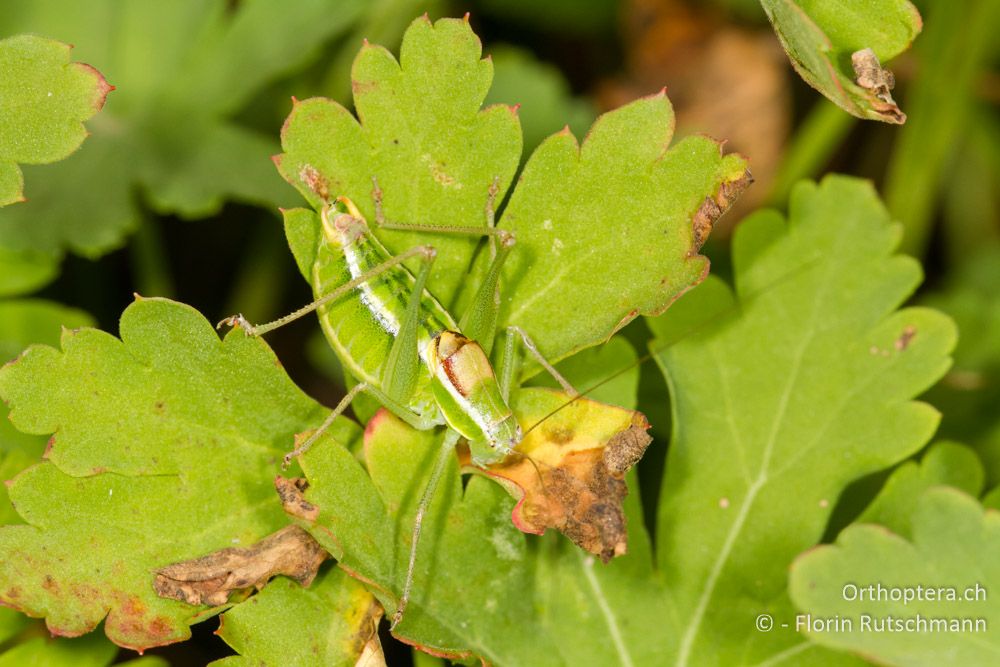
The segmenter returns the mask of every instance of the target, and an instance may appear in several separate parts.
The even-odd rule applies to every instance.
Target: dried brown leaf
[[[282,529],[247,548],[227,548],[199,558],[170,565],[157,571],[153,587],[159,596],[183,601],[193,605],[204,604],[214,606],[225,604],[233,592],[263,587],[272,576],[285,575],[307,587],[315,577],[319,567],[329,554],[305,530],[293,525]]]
[[[872,101],[873,106],[878,112],[891,117],[895,122],[904,123],[907,117],[899,108],[892,97],[891,92],[895,84],[895,78],[891,71],[882,67],[880,62],[874,51],[870,47],[852,53],[852,66],[856,77],[855,81],[860,87],[871,92],[874,97]]]
[[[695,248],[699,250],[711,232],[717,220],[728,210],[741,194],[755,181],[748,168],[740,179],[723,183],[714,197],[706,197],[693,218],[692,223]]]
[[[319,508],[305,500],[304,493],[308,488],[309,484],[305,478],[285,478],[278,475],[275,479],[275,487],[281,501],[284,511],[291,516],[311,522],[315,522],[319,514]]]
[[[514,524],[524,532],[541,534],[548,528],[556,528],[583,549],[598,556],[605,562],[626,552],[627,534],[623,502],[628,490],[623,477],[630,467],[640,459],[652,438],[645,432],[650,426],[641,413],[580,398],[551,415],[551,407],[561,405],[568,397],[563,392],[532,390],[532,400],[537,404],[526,410],[523,400],[517,407],[522,423],[529,425],[537,418],[546,417],[539,426],[527,432],[515,455],[484,470],[485,474],[498,480],[519,499],[512,516]],[[463,455],[463,463],[468,464],[467,455]]]

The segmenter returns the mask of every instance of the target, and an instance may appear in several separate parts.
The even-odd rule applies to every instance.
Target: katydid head
[[[363,216],[354,203],[346,197],[338,197],[333,204],[327,204],[321,209],[320,216],[324,235],[329,242],[341,246],[351,243],[367,232],[367,224]]]

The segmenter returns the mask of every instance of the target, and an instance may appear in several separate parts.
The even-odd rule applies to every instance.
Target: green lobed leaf
[[[626,512],[629,529],[629,552],[606,565],[601,565],[564,542],[543,541],[539,549],[536,597],[542,626],[549,635],[559,638],[553,664],[576,665],[585,664],[660,665],[675,642],[676,633],[672,631],[676,624],[669,593],[655,568],[650,537],[645,530],[640,496],[636,478],[629,479],[630,494],[626,499]]]
[[[139,649],[185,639],[190,634],[187,625],[202,617],[206,610],[156,596],[151,585],[153,569],[235,545],[248,545],[288,524],[272,485],[280,456],[291,446],[293,435],[320,421],[325,410],[295,388],[265,344],[234,331],[221,342],[211,325],[189,307],[162,299],[140,299],[122,313],[121,340],[92,329],[63,332],[62,351],[35,345],[0,372],[0,396],[11,406],[11,419],[18,428],[29,433],[55,433],[45,461],[16,477],[9,494],[26,525],[0,528],[0,600],[33,616],[42,616],[55,634],[75,635],[90,631],[103,619],[106,635],[120,645]],[[344,422],[333,428],[348,443],[357,429]]]
[[[674,114],[663,94],[625,106],[598,119],[581,149],[566,131],[552,136],[531,156],[499,224],[517,234],[517,245],[504,271],[502,321],[523,326],[549,358],[556,361],[578,350],[602,342],[639,313],[658,313],[707,272],[707,261],[696,253],[713,221],[750,181],[740,156],[722,156],[719,144],[701,136],[686,139],[668,152]],[[492,81],[492,63],[481,59],[481,45],[466,21],[444,19],[433,24],[425,18],[415,21],[405,35],[398,64],[382,47],[365,46],[353,69],[355,100],[360,122],[338,103],[318,98],[296,104],[282,132],[281,172],[317,210],[323,202],[345,194],[356,202],[370,222],[374,219],[373,177],[382,191],[385,215],[391,223],[480,228],[486,223],[485,211],[492,186],[501,202],[517,166],[520,147],[518,118],[504,105],[480,109]],[[431,243],[440,251],[428,287],[444,304],[456,303],[456,292],[466,281],[477,240],[442,234],[375,230],[391,251],[397,253],[419,244]],[[318,219],[301,210],[286,215],[287,233],[301,271],[308,270],[318,232]],[[476,272],[483,270],[488,253],[480,254]],[[620,202],[615,212],[604,210],[608,201]],[[467,285],[460,302],[466,305],[471,291]],[[556,288],[573,283],[572,292]]]
[[[57,345],[61,327],[73,328],[93,325],[92,318],[84,312],[39,299],[17,299],[13,300],[0,300],[0,361],[10,360],[30,344],[39,343]],[[45,438],[23,433],[16,430],[7,417],[8,410],[6,405],[0,405],[0,481],[7,481],[39,459],[45,447]],[[20,518],[8,499],[6,485],[0,488],[0,525],[20,523]]]
[[[214,213],[228,198],[272,207],[287,201],[287,189],[275,174],[269,159],[279,148],[270,135],[257,132],[234,118],[253,96],[272,81],[310,62],[324,41],[349,27],[365,6],[360,0],[302,0],[293,10],[267,0],[248,0],[233,8],[224,0],[181,0],[165,3],[154,0],[94,0],[83,13],[71,2],[11,0],[4,7],[0,30],[42,32],[75,44],[78,54],[97,66],[119,85],[106,110],[91,125],[93,136],[80,153],[54,167],[27,175],[33,189],[30,203],[0,212],[0,245],[58,255],[65,249],[95,257],[115,246],[139,223],[134,191],[138,185],[156,210],[192,218]]]
[[[495,664],[527,664],[553,650],[546,636],[524,630],[532,624],[531,577],[525,536],[511,524],[512,499],[496,484],[475,475],[462,490],[456,459],[443,476],[425,518],[410,604],[396,634],[425,649],[454,656],[474,654]],[[321,510],[316,523],[306,526],[317,540],[335,556],[344,569],[366,582],[385,608],[394,611],[406,568],[409,536],[420,491],[434,459],[438,439],[433,432],[416,432],[383,410],[368,424],[364,450],[367,472],[349,450],[328,438],[324,438],[299,460],[310,484],[305,497]],[[514,635],[524,640],[509,641]]]
[[[835,545],[822,546],[803,555],[793,563],[790,578],[790,595],[802,612],[802,629],[811,641],[830,647],[852,651],[885,665],[993,665],[999,647],[995,634],[987,630],[1000,622],[1000,609],[991,594],[1000,583],[1000,566],[995,556],[1000,546],[1000,515],[985,511],[974,499],[955,489],[937,488],[926,491],[912,515],[912,539],[908,540],[871,525],[855,525],[843,530]],[[867,599],[861,600],[849,585],[862,589],[872,586]],[[840,618],[841,624],[823,629],[817,621]],[[930,623],[959,623],[957,632]],[[954,588],[957,599],[949,600],[949,592],[937,593],[938,588]],[[934,599],[916,589],[931,589]],[[969,624],[973,631],[962,630],[962,623]],[[905,594],[923,599],[900,599]],[[887,592],[879,595],[877,585]],[[969,589],[971,599],[963,599]]]
[[[4,445],[5,451],[0,452],[0,481],[7,482],[39,460],[44,446],[44,439],[27,436],[21,436],[27,441],[28,447],[13,449],[16,439],[7,438],[7,430],[15,433],[12,427],[6,426],[0,434],[0,444]],[[0,493],[0,526],[24,523],[9,498],[6,482]],[[6,422],[6,413],[2,417]]]
[[[851,54],[869,47],[883,64],[906,49],[922,28],[921,16],[910,0],[760,0],[762,5],[794,67],[804,80],[844,110],[858,117],[896,123],[905,122],[905,115],[893,104],[887,103],[857,84],[851,60]]]
[[[900,234],[868,183],[832,175],[818,185],[804,181],[793,190],[787,223],[777,212],[762,211],[745,220],[733,238],[736,296],[717,280],[704,283],[662,319],[649,321],[661,344],[675,343],[657,354],[673,398],[673,434],[658,515],[657,559],[673,598],[679,635],[671,654],[678,664],[747,664],[802,656],[809,648],[793,631],[779,625],[769,634],[754,629],[754,618],[766,611],[779,623],[791,623],[792,611],[785,592],[788,563],[798,554],[819,541],[838,496],[849,482],[902,460],[919,449],[933,434],[939,416],[930,406],[909,400],[944,374],[955,339],[954,325],[938,312],[920,308],[896,310],[918,285],[921,270],[915,260],[894,254]]]
[[[70,45],[35,35],[19,35],[0,40],[0,71],[5,72],[0,82],[0,206],[25,200],[22,193],[23,180],[17,163],[44,164],[65,158],[80,146],[87,134],[83,121],[88,120],[103,107],[106,95],[112,88],[98,71],[89,65],[70,61]]]
[[[377,634],[378,619],[382,616],[382,609],[365,587],[339,568],[329,568],[322,572],[308,589],[284,577],[276,578],[257,595],[223,614],[218,634],[241,655],[222,659],[211,664],[216,666],[261,665],[366,665],[365,660],[372,660],[373,667],[382,653]]]
[[[398,63],[386,48],[365,44],[354,61],[352,76],[357,119],[340,104],[320,97],[296,103],[282,131],[283,152],[278,163],[280,172],[318,210],[323,202],[305,178],[313,171],[319,175],[329,198],[351,197],[374,228],[373,177],[382,191],[385,216],[390,222],[438,226],[485,227],[489,189],[497,184],[497,203],[501,202],[517,167],[521,148],[519,122],[513,110],[501,104],[480,110],[492,79],[492,63],[481,57],[481,44],[466,21],[444,18],[432,24],[426,17],[415,20],[404,35]],[[391,252],[398,253],[417,245],[432,243],[439,252],[428,284],[430,291],[447,305],[463,280],[478,239],[459,236],[382,230],[376,232]]]
[[[963,445],[948,441],[941,441],[930,447],[919,463],[910,460],[895,470],[885,483],[879,494],[857,519],[855,523],[876,523],[903,537],[909,537],[911,533],[910,521],[918,502],[927,490],[935,486],[951,486],[975,497],[979,496],[983,488],[984,469],[973,450]]]
[[[342,103],[349,101],[352,93],[351,65],[356,55],[358,45],[366,40],[376,44],[397,45],[413,17],[423,14],[438,16],[442,14],[445,4],[443,0],[371,0],[367,5],[366,11],[345,39],[341,40],[333,56],[328,62],[320,89],[325,96]]]
[[[20,643],[0,654],[0,667],[22,667],[26,665],[35,665],[47,667],[105,667],[112,664],[118,651],[117,647],[102,636],[94,635],[75,639],[52,638],[37,636]]]
[[[0,361],[6,362],[12,359],[31,343],[57,344],[62,327],[72,329],[93,325],[93,319],[85,312],[46,300],[33,298],[0,300]]]
[[[30,292],[43,286],[56,277],[58,270],[56,263],[51,257],[37,253],[13,251],[7,248],[0,247],[0,297],[10,296]]]
[[[567,130],[548,138],[530,158],[500,222],[502,227],[516,233],[517,245],[505,268],[500,320],[502,325],[519,325],[529,333],[549,360],[559,360],[583,348],[601,343],[639,314],[657,314],[708,274],[708,260],[697,253],[706,230],[691,227],[708,199],[718,200],[722,211],[749,182],[745,159],[737,155],[722,155],[719,143],[704,137],[687,137],[668,150],[674,124],[672,108],[664,93],[633,102],[598,118],[581,146]]]

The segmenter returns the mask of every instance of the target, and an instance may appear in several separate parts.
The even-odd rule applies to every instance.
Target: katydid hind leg
[[[516,341],[516,334],[512,330],[506,329],[504,339],[504,346],[499,361],[499,367],[497,376],[502,395],[505,401],[509,401],[510,396],[517,372],[518,366],[515,347]]]
[[[500,305],[500,278],[503,266],[509,256],[514,245],[514,236],[506,236],[501,239],[500,246],[489,267],[470,306],[463,315],[459,323],[459,327],[464,335],[479,342],[483,349],[488,353],[492,350],[495,336]]]
[[[382,383],[383,388],[388,397],[396,402],[404,403],[412,396],[417,383],[420,361],[418,351],[418,331],[421,301],[426,283],[434,262],[435,254],[432,249],[423,256],[423,261],[408,302],[406,312],[389,352],[384,368]]]
[[[420,499],[415,516],[411,537],[407,568],[401,596],[389,628],[393,629],[402,621],[412,590],[414,575],[420,537],[425,516],[441,478],[449,463],[454,455],[454,449],[460,437],[458,433],[451,429],[446,429],[431,473]]]

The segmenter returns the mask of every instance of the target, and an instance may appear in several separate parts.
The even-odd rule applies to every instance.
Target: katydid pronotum
[[[492,343],[497,320],[499,279],[502,266],[515,243],[512,234],[494,228],[495,184],[485,207],[487,226],[471,228],[440,227],[426,228],[388,223],[382,214],[380,189],[374,180],[376,225],[445,233],[489,235],[492,261],[472,306],[459,324],[425,288],[436,253],[432,246],[419,246],[391,257],[353,202],[344,197],[326,203],[320,212],[322,228],[310,281],[316,301],[289,315],[264,325],[252,325],[239,314],[219,323],[239,327],[248,335],[259,336],[316,310],[326,337],[357,382],[321,425],[302,444],[285,456],[284,465],[308,450],[361,391],[369,394],[402,420],[420,430],[445,426],[439,452],[421,497],[414,522],[404,586],[393,620],[393,627],[401,620],[411,592],[422,521],[437,484],[460,438],[467,440],[473,463],[483,467],[511,455],[522,439],[522,430],[507,402],[514,377],[514,357],[517,340],[571,397],[578,394],[538,350],[527,333],[516,327],[507,328],[501,373],[495,374],[487,355]],[[413,256],[421,259],[420,269],[415,276],[402,263]]]

